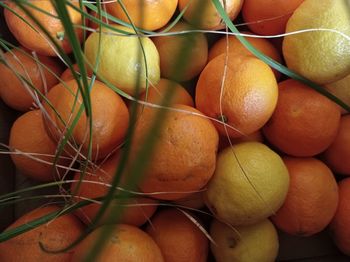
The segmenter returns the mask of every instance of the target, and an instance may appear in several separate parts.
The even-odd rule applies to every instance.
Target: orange
[[[152,31],[160,28],[166,25],[169,21],[173,15],[176,9],[179,0],[123,0],[122,2],[126,10],[124,11],[120,1],[105,1],[111,3],[106,3],[108,13],[125,22],[130,23],[129,16],[132,22],[135,26],[143,29]]]
[[[169,32],[175,33],[174,35],[153,37],[152,39],[160,55],[160,65],[161,77],[171,79],[178,81],[186,81],[194,78],[200,73],[207,63],[208,51],[208,43],[206,37],[203,33],[192,33],[180,34],[177,32],[192,30],[195,28],[184,22],[178,22]]]
[[[229,36],[224,36],[217,40],[214,44],[209,51],[208,61],[209,61],[221,54],[229,52],[234,53],[234,55],[254,55],[236,38],[238,37],[231,35],[227,35]],[[272,44],[266,39],[262,38],[249,37],[245,37],[247,41],[257,49],[267,56],[280,63],[282,62],[281,56],[276,47]],[[274,69],[272,69],[277,79],[281,78],[280,77],[280,72]],[[252,33],[245,31],[240,32],[246,34],[250,34]]]
[[[304,0],[291,0],[287,1],[283,0],[245,0],[242,9],[242,13],[244,20],[247,24],[250,30],[258,34],[263,35],[271,35],[284,34],[286,26],[288,20],[295,10]]]
[[[139,100],[159,105],[161,104],[167,93],[169,93],[171,89],[173,89],[171,99],[170,97],[171,104],[182,104],[194,107],[193,99],[184,87],[178,83],[174,81],[162,78],[159,83],[155,86],[149,86],[149,89],[142,94]]]
[[[72,193],[77,189],[76,198],[79,202],[80,199],[92,199],[105,196],[110,188],[109,186],[112,182],[118,168],[119,162],[119,153],[111,157],[95,169],[91,167],[83,177],[81,172],[75,174],[74,179],[77,181],[71,184]],[[156,210],[157,206],[157,201],[144,197],[133,196],[127,200],[113,200],[110,207],[106,212],[99,224],[110,224],[119,222],[136,226],[140,226],[146,222],[153,214]],[[78,216],[87,224],[91,223],[98,211],[101,205],[97,203],[92,203],[79,209]],[[110,212],[118,205],[125,205],[125,209],[123,209],[123,214],[119,221],[109,219]],[[78,188],[77,188],[80,177],[82,180]],[[116,191],[116,196],[118,196],[119,190]],[[124,186],[120,185],[118,186],[122,187]]]
[[[289,190],[285,201],[282,206],[271,219],[278,228],[289,234],[300,236],[309,236],[317,233],[325,229],[332,219],[336,211],[338,202],[338,190],[337,183],[330,169],[322,162],[314,158],[298,158],[286,157],[283,159],[288,169],[290,177],[290,181]]]
[[[350,155],[350,115],[343,115],[340,120],[340,125],[335,139],[332,143],[323,154],[323,159],[327,164],[335,173],[339,173],[343,175],[350,175],[350,161],[349,163]]]
[[[40,242],[46,248],[51,251],[56,251],[65,248],[78,238],[83,232],[83,227],[77,218],[70,214],[68,214],[56,218],[38,227],[32,229],[0,244],[0,260],[9,262],[24,261],[32,262],[33,261],[62,262],[69,262],[74,252],[74,249],[64,253],[57,253],[55,254],[47,252],[40,247]],[[50,213],[59,211],[61,209],[57,206],[51,205],[38,208],[28,213],[21,217],[8,227],[8,229],[13,229],[28,223]]]
[[[178,209],[167,209],[159,212],[154,216],[146,230],[158,245],[160,248],[166,262],[206,262],[208,254],[208,240],[205,235],[194,222]],[[193,215],[186,211],[194,219]]]
[[[74,79],[74,78],[72,74],[72,70],[71,72],[70,68],[68,68],[61,74],[60,78],[62,81],[66,81]],[[73,67],[76,72],[79,72],[79,69],[77,64],[74,64]]]
[[[31,50],[36,51],[38,54],[52,56],[57,56],[53,43],[49,39],[19,6],[14,3],[7,1],[6,5],[16,13],[13,13],[5,8],[4,14],[6,19],[6,22],[10,30],[20,44]],[[57,44],[67,53],[70,53],[72,49],[68,38],[65,34],[65,30],[60,20],[59,19],[49,15],[47,13],[57,16],[56,10],[50,0],[45,0],[37,1],[35,0],[29,0],[30,5],[22,3],[27,9],[50,34],[55,39]],[[77,26],[82,24],[82,15],[71,7],[67,6],[67,9],[72,23],[76,25],[75,30],[76,35],[81,42],[83,39],[83,30]],[[75,1],[69,1],[74,5],[79,8],[80,6],[79,2]]]
[[[35,101],[33,97],[37,96],[41,100],[41,95],[45,95],[51,87],[58,83],[58,76],[63,72],[58,62],[51,58],[43,56],[38,56],[39,61],[38,61],[22,48],[20,49],[14,49],[4,54],[5,63],[7,63],[9,67],[4,64],[0,63],[0,95],[5,103],[12,108],[21,111],[27,111],[34,105]],[[30,85],[26,84],[20,77],[22,77],[34,86],[37,90],[32,89]]]
[[[204,187],[213,174],[215,168],[218,143],[218,134],[211,122],[207,119],[197,109],[184,105],[174,105],[171,110],[164,112],[167,115],[162,119],[160,132],[155,134],[156,144],[146,168],[143,173],[142,180],[139,186],[141,190],[146,193],[152,193],[163,192],[151,195],[157,199],[173,200],[183,198],[189,195],[193,191],[197,191]],[[150,131],[154,129],[155,118],[159,111],[165,109],[145,108],[139,118],[135,128],[135,134],[132,141],[130,164],[133,165],[137,154],[143,148],[146,137]]]
[[[52,181],[58,178],[66,170],[53,165],[56,152],[56,143],[54,143],[46,132],[43,119],[42,112],[38,110],[33,111],[29,111],[18,118],[14,123],[11,129],[10,134],[9,145],[12,151],[11,157],[17,169],[21,171],[25,175],[39,181]],[[68,166],[69,163],[69,159],[62,155],[61,155],[57,165],[64,166]]]
[[[316,91],[301,83],[295,80],[289,79],[279,83],[279,96],[277,106],[271,118],[263,129],[263,132],[269,142],[285,153],[295,156],[313,156],[322,152],[332,143],[336,136],[340,120],[340,108],[334,103]]]
[[[100,81],[94,81],[90,95],[91,96],[92,118],[92,155],[93,159],[99,159],[104,157],[123,143],[124,137],[126,133],[129,121],[129,115],[127,107],[121,97]],[[76,101],[76,95],[78,91],[78,85],[75,80],[65,81],[65,85],[61,83],[53,87],[48,94],[47,98],[55,109],[56,113],[46,102],[44,105],[52,121],[47,120],[46,123],[51,135],[58,141],[61,137],[66,128],[72,125],[73,121],[77,114],[82,103],[82,98],[80,92]],[[86,154],[88,149],[89,141],[89,126],[86,114],[83,111],[73,131],[71,142],[75,142],[78,147],[82,145],[82,153]]]
[[[227,58],[224,53],[210,61],[200,75],[197,84],[195,98],[196,107],[206,115],[222,122],[214,122],[214,124],[221,135],[233,137],[238,137],[244,135],[248,135],[255,132],[263,126],[268,120],[274,111],[277,101],[278,91],[276,79],[270,67],[259,59],[251,56],[236,56],[229,53]],[[225,126],[224,123],[230,126]]]
[[[346,255],[350,256],[350,204],[349,200],[350,196],[350,178],[343,179],[338,185],[339,187],[339,202],[337,210],[329,226],[332,237],[337,247]]]
[[[204,191],[200,191],[193,193],[188,196],[184,198],[179,199],[172,202],[176,205],[176,206],[184,208],[185,210],[188,209],[197,209],[197,210],[202,208],[205,207],[204,199],[203,194]]]
[[[103,247],[98,256],[94,261],[98,262],[107,261],[139,262],[163,262],[164,260],[159,247],[150,236],[137,227],[121,224],[116,225],[108,225],[102,226],[96,229],[81,242],[77,247],[75,253],[72,258],[71,262],[78,262],[82,261],[95,244],[97,240],[101,237],[101,232],[106,229],[110,233],[105,245]]]
[[[211,0],[179,0],[178,6],[180,11],[185,11],[184,15],[184,19],[190,23],[202,29],[210,29],[214,30],[221,29],[225,28],[225,24],[222,19]],[[239,13],[243,4],[244,0],[219,0],[224,9],[231,20],[234,20]]]

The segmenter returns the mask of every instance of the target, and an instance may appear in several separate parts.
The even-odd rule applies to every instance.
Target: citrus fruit
[[[331,93],[340,99],[349,106],[350,106],[350,74],[345,77],[335,82],[325,85],[325,88]],[[350,113],[344,109],[342,107],[342,114]]]
[[[143,93],[140,97],[139,100],[158,105],[160,105],[166,97],[169,92],[172,94],[170,100],[170,106],[174,104],[182,104],[194,107],[193,99],[184,87],[180,84],[174,81],[163,78],[161,78],[158,84],[154,86],[150,86],[148,90]]]
[[[69,262],[74,252],[74,248],[68,252],[52,253],[46,251],[39,245],[42,244],[48,251],[56,251],[65,248],[75,241],[83,232],[83,228],[78,219],[71,214],[67,214],[56,218],[44,224],[30,230],[6,241],[0,243],[0,260],[12,262],[19,261],[30,261]],[[52,205],[40,207],[24,215],[17,220],[4,231],[13,229],[23,225],[28,224],[34,220],[49,214],[60,210],[59,206]]]
[[[85,174],[78,172],[73,176],[75,181],[71,185],[71,190],[75,195],[75,200],[78,201],[88,199],[93,199],[105,196],[109,190],[118,168],[120,160],[120,154],[118,153],[110,157],[96,168],[90,167]],[[106,224],[114,224],[119,223],[128,224],[136,226],[140,226],[146,222],[153,214],[157,208],[157,201],[149,198],[138,196],[129,196],[129,199],[118,199],[112,200],[103,217],[98,223],[99,225]],[[78,210],[77,214],[85,224],[90,224],[97,214],[102,202],[93,202],[86,206],[82,207]],[[111,213],[118,205],[124,207],[122,215],[117,217],[117,219],[113,219],[110,217]],[[122,181],[118,186],[123,188],[124,181]],[[114,194],[118,197],[119,190]]]
[[[129,34],[134,32],[130,29],[126,27],[118,25],[112,25],[115,30],[103,28],[101,32],[93,32],[87,39],[85,43],[85,55],[87,60],[88,66],[90,70],[98,64],[97,73],[98,77],[109,82],[128,94],[135,95],[139,87],[139,92],[144,91],[147,85],[147,81],[153,84],[157,84],[160,78],[159,55],[157,49],[150,38],[144,37],[129,36],[119,33],[118,30],[123,31]]]
[[[231,144],[238,144],[238,143],[254,141],[263,143],[264,142],[264,138],[260,128],[259,130],[255,132],[248,135],[234,138],[232,138],[222,135],[219,138],[219,152],[227,147],[231,146]]]
[[[344,175],[350,175],[350,164],[349,160],[350,156],[350,115],[345,115],[341,117],[339,129],[335,139],[332,143],[326,150],[322,156],[327,165],[336,173]]]
[[[21,45],[42,55],[56,56],[57,52],[52,42],[30,17],[22,10],[20,6],[13,2],[7,1],[6,5],[13,10],[11,11],[5,7],[4,13],[8,27],[12,33]],[[56,17],[57,13],[55,8],[51,1],[45,0],[38,1],[34,0],[31,0],[21,3],[27,11],[30,12],[45,29],[55,41],[66,53],[70,53],[72,49],[70,43],[69,39],[66,34],[65,29],[60,19]],[[83,39],[83,30],[78,26],[82,25],[82,15],[67,4],[67,10],[71,21],[75,26],[75,32],[77,37],[81,42]],[[80,7],[80,3],[75,1],[68,1],[73,5],[78,8]]]
[[[272,35],[283,34],[288,20],[295,10],[304,0],[291,0],[287,1],[283,0],[245,0],[242,9],[242,13],[244,20],[251,31],[261,35]]]
[[[183,16],[185,20],[199,28],[206,29],[221,29],[225,28],[225,24],[222,20],[221,16],[214,5],[211,0],[179,0],[178,6],[180,11],[185,11]],[[243,0],[230,0],[222,1],[224,0],[219,0],[224,9],[231,20],[234,20],[239,13],[243,4]]]
[[[350,193],[350,179],[346,178],[339,182],[338,187],[339,185],[339,203],[335,215],[332,220],[329,227],[333,239],[337,247],[346,255],[350,256],[350,205],[349,201]]]
[[[209,50],[209,54],[208,59],[209,61],[221,54],[226,53],[232,53],[233,56],[242,55],[250,55],[254,56],[237,38],[236,36],[228,35],[229,36],[224,36],[218,39]],[[276,48],[267,39],[261,38],[249,37],[245,37],[246,40],[257,49],[269,57],[280,63],[282,62],[281,56]],[[280,72],[272,68],[277,80],[280,76]],[[252,33],[245,31],[240,32],[246,34],[250,34]]]
[[[285,202],[275,215],[271,217],[276,227],[289,234],[300,236],[311,236],[325,229],[333,217],[337,208],[338,202],[338,186],[331,170],[322,162],[314,158],[301,158],[285,157],[283,160],[288,169],[290,177],[290,184],[288,193]]]
[[[174,105],[171,110],[150,108],[145,108],[136,125],[130,152],[130,165],[134,164],[135,159],[144,145],[147,138],[148,133],[152,130],[153,139],[156,140],[155,147],[151,153],[149,161],[144,171],[141,182],[139,186],[141,190],[146,193],[164,192],[157,194],[152,194],[153,197],[161,199],[172,200],[183,198],[189,195],[191,192],[200,190],[204,187],[213,174],[215,167],[218,142],[218,134],[211,122],[207,119],[197,109],[184,105]],[[165,116],[162,120],[159,133],[153,132],[156,117],[160,110],[167,110]]]
[[[164,257],[164,260],[168,262],[206,262],[208,254],[208,240],[205,235],[194,222],[178,209],[167,209],[159,212],[152,218],[150,223],[147,228],[146,231],[154,240],[159,246]],[[187,212],[190,217],[191,214]]]
[[[98,13],[93,10],[89,10],[91,11],[89,13],[97,19],[104,23],[109,25],[114,24],[114,22],[110,20],[107,16],[101,13],[101,14]],[[88,23],[89,27],[95,30],[99,30],[100,26],[100,25],[93,20],[94,19],[89,19]],[[103,11],[104,12],[108,14],[107,11],[106,4],[102,4],[101,2],[101,12]],[[105,27],[103,26],[105,25],[101,24],[101,27]],[[101,15],[101,17],[99,16]]]
[[[97,228],[84,239],[77,247],[71,261],[74,262],[79,262],[83,260],[99,238],[101,237],[101,232],[106,229],[108,230],[109,234],[105,244],[100,251],[97,257],[94,261],[98,262],[107,261],[141,262],[163,262],[164,260],[160,250],[158,246],[150,236],[137,227],[123,224],[118,224],[116,225],[105,225]]]
[[[62,72],[61,67],[57,61],[49,57],[38,55],[38,61],[28,52],[22,48],[18,49],[13,49],[5,53],[3,58],[8,67],[4,64],[0,63],[0,95],[2,99],[7,105],[16,110],[23,111],[27,111],[34,106],[35,101],[34,96],[39,100],[46,94],[51,87],[58,83],[58,77]],[[28,83],[21,79],[21,77],[27,81]]]
[[[176,9],[179,0],[137,0],[139,1],[131,0],[123,0],[122,3],[119,1],[112,1],[112,2],[104,0],[111,3],[106,3],[108,13],[121,20],[127,23],[133,23],[136,27],[151,31],[159,29],[167,24],[173,15]]]
[[[190,25],[184,22],[178,22],[175,26],[170,29],[169,32],[175,35],[153,37],[152,39],[156,46],[160,56],[160,68],[162,77],[174,80],[180,82],[190,80],[197,76],[205,66],[207,62],[208,52],[208,43],[206,37],[202,32],[181,34],[178,32],[193,30],[194,28]]]
[[[256,261],[263,262],[270,262],[275,261],[276,257],[277,257],[279,245],[277,231],[271,222],[267,218],[254,224],[246,226],[231,227],[215,219],[211,222],[210,234],[216,244],[211,243],[211,250],[217,262],[237,261],[244,262]]]
[[[47,99],[52,106],[51,108],[47,102],[44,105],[51,119],[46,119],[46,125],[51,135],[57,140],[61,139],[64,132],[71,126],[76,116],[80,117],[73,129],[71,140],[72,144],[78,148],[81,146],[82,153],[86,155],[89,147],[89,136],[91,135],[92,139],[92,156],[93,160],[102,158],[106,156],[123,142],[127,129],[129,121],[129,112],[122,98],[103,83],[95,80],[90,91],[92,118],[91,134],[90,133],[89,120],[84,109],[80,116],[78,113],[83,103],[81,94],[78,88],[78,84],[75,80],[71,80],[64,83],[61,83],[53,87],[47,95]],[[68,152],[72,153],[72,149]]]
[[[340,109],[336,104],[321,94],[296,80],[289,79],[279,83],[279,94],[277,106],[272,116],[263,128],[263,132],[268,141],[283,152],[293,156],[303,156],[301,157],[313,156],[322,152],[332,143],[336,136],[340,120]]]
[[[220,134],[225,136],[236,137],[253,133],[262,127],[268,120],[272,114],[277,103],[278,90],[276,79],[270,67],[259,59],[251,56],[236,56],[229,53],[227,58],[225,54],[220,55],[208,63],[200,75],[196,86],[195,101],[196,107],[206,115],[222,122],[213,122]]]
[[[27,112],[18,118],[13,125],[10,132],[9,145],[12,152],[11,157],[17,169],[27,176],[39,181],[52,181],[60,177],[64,170],[59,166],[67,166],[70,162],[68,158],[62,155],[56,164],[56,166],[53,166],[55,158],[57,145],[51,139],[47,133],[45,127],[42,114],[40,110],[36,110]]]
[[[289,183],[289,178],[288,171],[281,158],[273,151],[265,145],[258,142],[244,142],[225,149],[218,154],[217,164],[214,175],[207,185],[207,191],[205,191],[205,202],[214,215],[220,219],[234,225],[244,225],[253,224],[275,213],[282,205],[287,194]]]
[[[285,36],[283,43],[283,54],[288,68],[317,83],[321,84],[325,84],[337,81],[350,74],[350,52],[349,37],[340,34],[350,35],[350,16],[348,3],[344,0],[327,0],[323,1],[313,0],[305,0],[295,11],[288,21],[286,28],[286,33],[290,33],[301,30],[310,29],[329,29],[338,31],[339,32],[321,31],[314,31],[295,34]]]

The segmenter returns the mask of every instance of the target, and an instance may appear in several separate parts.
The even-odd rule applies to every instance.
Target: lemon
[[[350,106],[350,74],[343,78],[335,82],[328,84],[325,87],[328,91],[340,99],[345,103]],[[349,113],[344,109],[342,109],[342,114]]]
[[[152,85],[156,85],[160,79],[160,61],[159,54],[156,47],[150,39],[146,37],[127,36],[120,33],[116,32],[111,29],[104,28],[101,32],[94,32],[88,37],[85,43],[85,55],[88,63],[94,66],[98,63],[97,76],[104,80],[112,84],[123,91],[134,96],[139,80],[139,92],[144,92],[147,79]],[[118,25],[112,25],[117,29],[132,33],[132,29]],[[100,53],[99,50],[99,43],[100,45]]]
[[[336,30],[344,34],[344,36],[337,32],[321,31],[317,31],[307,32],[286,36],[283,42],[283,54],[288,67],[307,78],[319,84],[325,84],[337,81],[350,73],[350,9],[348,0],[305,0],[295,11],[288,21],[286,28],[286,33],[307,29],[315,29],[319,28]]]
[[[246,225],[255,223],[273,214],[280,208],[284,201],[289,187],[289,176],[288,171],[280,156],[265,145],[258,142],[244,142],[227,148],[220,152],[218,156],[216,169],[213,176],[209,182],[205,194],[205,201],[209,209],[220,219],[234,225]]]
[[[257,261],[262,262],[274,262],[277,256],[279,245],[277,232],[274,226],[268,219],[265,219],[253,225],[235,227],[234,229],[225,224],[218,221],[219,220],[214,220],[211,225],[210,232],[211,236],[217,245],[211,243],[211,250],[217,262],[228,262],[226,261],[235,262],[253,262]]]

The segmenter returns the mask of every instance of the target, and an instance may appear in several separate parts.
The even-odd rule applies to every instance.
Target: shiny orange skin
[[[254,56],[237,38],[236,36],[230,35],[228,36],[224,36],[215,42],[213,46],[209,49],[208,61],[212,60],[215,57],[223,53],[227,53],[228,52],[233,53],[236,55],[250,55]],[[266,39],[262,38],[248,37],[246,35],[245,39],[258,50],[269,57],[278,62],[282,64],[282,59],[280,54],[275,46]],[[272,68],[277,80],[280,78],[280,72]],[[252,34],[251,32],[243,31],[240,33],[248,34]]]
[[[338,203],[338,186],[332,172],[324,163],[317,159],[313,158],[299,158],[285,157],[283,160],[288,169],[290,176],[290,184],[288,193],[285,202],[272,218],[272,220],[277,227],[286,233],[299,236],[311,236],[325,229],[332,219],[336,211]]]
[[[120,154],[118,153],[110,157],[96,169],[91,168],[85,173],[83,178],[81,172],[77,172],[74,176],[74,180],[77,180],[71,184],[71,191],[75,193],[77,202],[81,199],[92,199],[105,196],[108,192],[110,188],[109,186],[112,182],[117,171],[120,159]],[[153,215],[157,208],[157,201],[149,198],[138,196],[132,196],[127,201],[119,200],[112,201],[111,206],[106,212],[101,221],[99,221],[99,225],[120,223],[138,226],[142,225]],[[86,224],[90,224],[95,217],[101,205],[96,203],[92,203],[79,209],[77,214],[82,221]],[[123,215],[117,219],[112,220],[109,216],[112,210],[119,205],[125,205],[123,211]],[[78,180],[82,179],[78,188]],[[118,187],[124,187],[121,183]],[[121,193],[118,189],[115,193]]]
[[[286,24],[288,20],[293,13],[304,0],[287,0],[289,1],[281,0],[245,0],[242,8],[242,12],[243,18],[250,30],[258,34],[263,35],[272,35],[283,34],[285,31]]]
[[[350,160],[349,162],[350,156],[350,115],[343,115],[340,120],[340,125],[336,136],[334,140],[330,146],[326,150],[322,156],[324,160],[327,164],[333,171],[333,172],[348,176],[350,176]]]
[[[135,26],[143,29],[153,31],[159,29],[164,26],[169,22],[175,11],[179,0],[123,0],[123,4],[128,13],[129,16]],[[108,13],[125,22],[130,23],[129,19],[118,0],[113,2],[105,4],[107,8]]]
[[[71,262],[82,262],[90,249],[94,246],[96,242],[101,236],[101,232],[106,229],[110,233],[105,244],[100,251],[100,253],[94,261],[99,262],[112,261],[135,262],[163,262],[164,260],[160,249],[150,236],[140,229],[133,226],[122,224],[117,224],[113,225],[105,225],[97,228],[91,233],[77,246],[76,251],[72,258]]]
[[[67,252],[54,254],[47,252],[40,247],[39,243],[49,250],[56,251],[65,248],[78,238],[83,232],[83,227],[79,220],[71,214],[67,214],[56,218],[51,221],[29,231],[19,235],[9,240],[0,243],[0,260],[10,262],[24,261],[33,262],[39,261],[56,262],[69,262],[74,252],[75,248],[74,248]],[[18,219],[6,229],[13,229],[28,223],[50,213],[59,211],[60,207],[53,205],[50,205],[38,208],[26,214]]]
[[[184,105],[173,105],[172,110],[167,110],[165,117],[162,121],[161,129],[159,134],[154,134],[156,141],[155,147],[151,154],[150,159],[144,172],[139,187],[143,193],[158,193],[150,195],[155,198],[166,200],[173,200],[183,198],[203,188],[212,176],[215,168],[218,142],[218,134],[215,128],[211,122],[203,116],[203,114],[194,108]],[[146,137],[150,130],[154,130],[154,122],[159,111],[167,109],[144,108],[143,112],[139,118],[135,128],[135,134],[132,141],[129,165],[133,164],[140,150],[144,145]]]
[[[349,200],[350,196],[350,178],[345,178],[338,183],[339,189],[339,201],[337,210],[329,226],[330,232],[335,244],[345,255],[350,256],[350,204]]]
[[[294,156],[305,157],[317,155],[327,149],[335,138],[338,130],[341,115],[339,106],[321,94],[296,80],[289,79],[279,83],[279,96],[277,106],[272,116],[268,122],[263,128],[263,132],[268,141],[284,153]]]
[[[195,103],[197,108],[206,115],[221,122],[212,121],[220,134],[224,136],[237,137],[248,135],[257,131],[266,123],[274,111],[277,101],[278,91],[276,79],[270,67],[259,59],[251,56],[239,56],[229,53],[228,56],[221,54],[209,62],[201,73],[196,86]],[[225,123],[230,126],[224,126]]]
[[[96,80],[93,85],[90,95],[91,96],[92,120],[92,160],[100,159],[106,156],[115,149],[119,147],[124,140],[129,122],[129,112],[122,98],[103,83]],[[48,100],[56,111],[52,110],[48,103],[45,103],[44,106],[53,122],[46,120],[46,125],[50,135],[57,140],[61,139],[62,135],[66,128],[71,125],[74,118],[77,114],[82,103],[81,93],[77,102],[75,98],[78,91],[78,83],[74,80],[70,80],[63,84],[61,83],[53,87],[47,95]],[[82,144],[82,153],[87,155],[89,140],[89,130],[88,119],[84,111],[80,116],[79,120],[72,133],[72,137],[79,148]]]
[[[14,3],[7,1],[7,6],[14,10],[16,14],[13,13],[5,8],[4,14],[6,19],[6,22],[11,32],[20,43],[21,45],[42,55],[53,56],[57,55],[53,48],[53,44],[50,41],[40,29],[21,8]],[[60,40],[58,36],[65,33],[64,28],[60,20],[46,14],[27,5],[25,7],[45,28],[56,41],[57,44],[63,49],[65,53],[70,53],[72,50],[68,39],[65,35],[64,40]],[[53,15],[57,15],[55,8],[49,0],[43,0],[39,1],[33,0],[29,0],[30,4]],[[76,25],[82,25],[82,17],[79,12],[68,6],[67,9],[72,23]],[[76,28],[75,31],[76,35],[81,43],[83,39],[83,30],[80,28]],[[79,8],[80,6],[79,2],[75,1],[71,1],[73,5]],[[25,21],[29,23],[28,25]]]
[[[152,218],[151,222],[147,227],[146,231],[154,240],[160,248],[166,262],[205,262],[207,261],[209,241],[205,235],[194,222],[179,210],[174,208],[160,211]],[[193,215],[186,211],[189,215],[193,217]]]
[[[38,110],[27,112],[18,118],[14,123],[11,129],[10,134],[9,145],[13,151],[17,150],[24,153],[15,154],[11,154],[11,157],[17,169],[23,174],[30,177],[35,180],[40,181],[53,181],[59,177],[66,170],[58,167],[54,167],[53,164],[55,158],[57,146],[55,142],[48,135],[45,128],[42,112]],[[68,166],[70,161],[65,156],[61,155],[61,157],[57,164],[63,166]],[[49,163],[44,163],[30,158],[32,157]]]
[[[13,49],[4,54],[4,58],[6,62],[10,67],[9,69],[5,64],[0,64],[0,96],[5,103],[12,108],[19,111],[27,111],[34,105],[34,100],[20,77],[21,76],[34,86],[39,92],[34,91],[28,84],[29,91],[33,92],[37,93],[38,97],[42,100],[41,96],[45,95],[49,91],[51,87],[58,83],[58,78],[62,71],[61,65],[55,60],[49,57],[38,55],[38,59],[43,65],[39,64],[35,59],[28,51],[22,48],[20,49]]]

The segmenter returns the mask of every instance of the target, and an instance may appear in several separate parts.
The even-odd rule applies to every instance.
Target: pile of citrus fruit
[[[21,113],[11,128],[8,150],[17,169],[24,175],[43,183],[57,183],[61,190],[64,207],[50,202],[22,216],[6,229],[5,233],[43,217],[52,217],[40,225],[0,243],[0,261],[82,261],[89,258],[98,243],[102,245],[95,261],[220,261],[274,261],[278,255],[279,243],[277,229],[292,235],[307,237],[328,229],[339,251],[350,257],[350,177],[350,124],[350,3],[345,0],[214,0],[104,1],[93,4],[79,1],[3,1],[6,25],[18,42],[18,46],[0,51],[0,97],[8,106]],[[229,33],[227,19],[233,21],[246,40]]]

